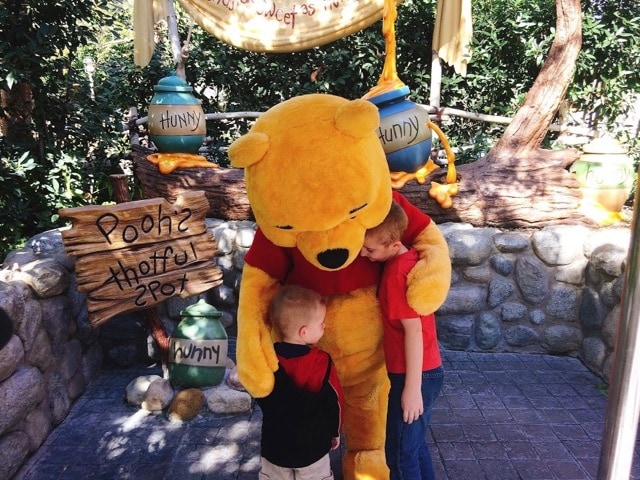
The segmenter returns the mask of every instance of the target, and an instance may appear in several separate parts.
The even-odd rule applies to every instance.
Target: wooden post
[[[169,14],[167,18],[168,22],[168,27],[170,35],[170,43],[174,61],[176,65],[176,75],[184,80],[186,77],[184,61],[182,54],[182,49],[180,43],[177,21],[173,0],[166,0]]]
[[[131,201],[131,199],[128,188],[127,180],[125,174],[110,174],[110,180],[113,190],[113,197],[117,204],[124,203]]]
[[[440,107],[441,97],[441,89],[442,69],[440,59],[437,51],[432,51],[431,75],[431,79],[429,97],[429,105],[435,107]]]
[[[157,344],[160,351],[163,374],[164,378],[168,378],[168,370],[169,348],[170,338],[163,325],[157,310],[153,307],[144,311],[146,322],[154,340]],[[126,175],[122,174],[113,174],[109,176],[113,190],[113,195],[116,203],[125,203],[131,201],[129,193]]]

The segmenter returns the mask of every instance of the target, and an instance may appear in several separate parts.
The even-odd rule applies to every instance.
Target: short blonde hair
[[[309,316],[309,312],[325,304],[321,295],[314,291],[297,285],[285,285],[281,287],[272,300],[269,311],[271,323],[283,337],[297,332],[301,327],[305,326]]]
[[[389,212],[383,221],[378,225],[367,230],[366,237],[374,240],[382,245],[387,246],[396,241],[400,241],[406,230],[408,225],[408,218],[405,212],[397,202],[393,201]]]

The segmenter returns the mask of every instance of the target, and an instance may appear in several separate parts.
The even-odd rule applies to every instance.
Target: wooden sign
[[[90,322],[96,325],[119,313],[149,308],[173,296],[187,297],[199,294],[222,283],[222,274],[214,259],[216,249],[213,237],[206,229],[205,219],[209,204],[203,191],[192,191],[178,196],[174,205],[161,198],[129,202],[108,206],[90,206],[59,210],[61,216],[73,220],[72,228],[61,233],[67,254],[76,258],[75,268],[78,284],[78,290],[87,294],[87,305]]]

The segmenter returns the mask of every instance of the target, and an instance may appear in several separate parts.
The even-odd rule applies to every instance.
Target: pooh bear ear
[[[335,115],[335,125],[338,130],[350,136],[357,138],[365,137],[371,134],[379,125],[379,115],[378,108],[372,103],[366,100],[360,99],[356,99],[345,104],[338,109]]]
[[[229,147],[228,153],[233,167],[242,168],[247,167],[256,163],[262,159],[266,154],[269,148],[269,138],[267,134],[260,132],[250,132],[235,140]]]

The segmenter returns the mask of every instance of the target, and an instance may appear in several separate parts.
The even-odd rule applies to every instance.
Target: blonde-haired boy
[[[295,285],[285,285],[277,292],[270,305],[270,321],[282,340],[274,345],[280,368],[276,371],[274,389],[267,397],[256,399],[263,412],[260,478],[301,480],[334,479],[330,466],[329,451],[338,447],[342,421],[342,390],[338,380],[337,373],[329,354],[314,346],[323,336],[326,307],[321,296],[315,291]]]

